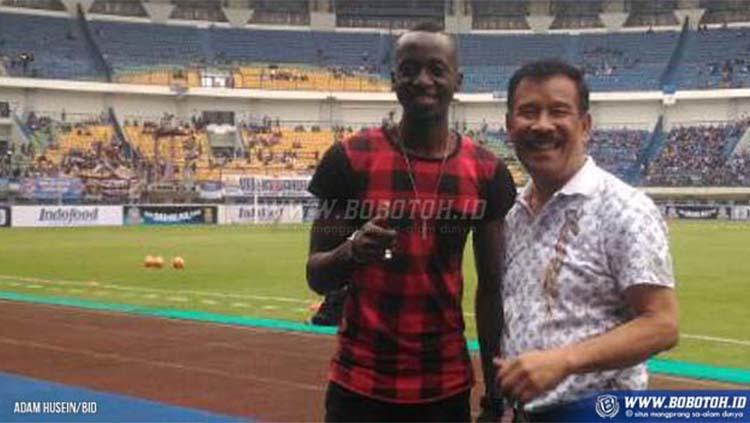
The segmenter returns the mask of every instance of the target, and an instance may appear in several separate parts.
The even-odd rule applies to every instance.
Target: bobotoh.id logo
[[[595,408],[596,414],[603,418],[614,418],[618,414],[620,406],[617,397],[613,395],[608,394],[606,395],[599,395],[596,400]]]

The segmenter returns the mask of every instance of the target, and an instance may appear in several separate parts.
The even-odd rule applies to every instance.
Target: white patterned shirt
[[[502,355],[511,358],[532,350],[545,350],[579,342],[609,331],[634,317],[625,300],[624,290],[640,283],[674,287],[672,264],[668,246],[666,224],[655,204],[645,195],[597,166],[591,157],[567,184],[546,203],[537,216],[533,215],[527,203],[531,185],[527,185],[506,218],[505,238],[507,247],[502,292],[505,325],[502,340]],[[556,387],[526,405],[527,410],[534,411],[576,400],[596,391],[646,389],[647,375],[645,364],[641,364],[620,369],[572,375],[566,378]]]

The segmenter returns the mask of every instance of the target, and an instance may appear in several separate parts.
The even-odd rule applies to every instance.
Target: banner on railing
[[[78,200],[82,198],[84,191],[84,185],[81,179],[69,177],[52,178],[40,177],[34,178],[22,178],[20,182],[20,189],[19,196],[24,199],[42,201],[51,201],[55,200],[70,201]]]
[[[301,223],[303,220],[303,208],[302,204],[261,204],[255,205],[252,204],[248,205],[231,205],[222,207],[221,217],[218,224],[274,224],[278,223],[282,224]]]
[[[108,179],[89,180],[88,184],[92,186],[96,187],[96,191],[100,192],[104,198],[111,200],[126,199],[128,198],[131,184],[129,180],[125,179],[112,178]]]
[[[307,190],[310,179],[309,177],[283,178],[274,178],[252,177],[236,175],[224,175],[222,181],[225,186],[239,187],[247,196],[251,196],[255,195],[265,197],[310,197],[311,195]]]
[[[91,226],[122,226],[122,206],[12,206],[10,216],[11,226],[16,227],[68,227]]]
[[[199,198],[203,200],[221,200],[224,196],[224,191],[222,183],[219,181],[203,181],[198,184],[197,189],[198,187]]]
[[[733,206],[732,211],[732,217],[731,215],[732,220],[750,220],[750,206]]]
[[[217,221],[217,206],[149,206],[124,206],[124,225],[170,225],[193,224],[215,224]]]
[[[11,209],[8,207],[0,206],[0,227],[6,227],[10,226],[11,222]]]

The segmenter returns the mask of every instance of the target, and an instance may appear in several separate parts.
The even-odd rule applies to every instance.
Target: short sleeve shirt
[[[391,206],[389,225],[397,231],[397,244],[392,259],[361,267],[354,271],[338,337],[339,345],[331,365],[330,380],[353,391],[372,398],[395,403],[424,403],[449,397],[470,388],[473,381],[472,369],[466,345],[462,310],[463,282],[461,267],[465,243],[472,226],[490,219],[501,220],[513,204],[516,189],[506,166],[491,153],[465,137],[460,137],[455,149],[443,159],[432,159],[411,155],[407,158],[397,142],[385,129],[371,129],[360,133],[332,147],[324,156],[308,188],[320,199],[338,203],[336,209],[349,219],[362,223],[370,219],[376,205],[385,202]]]
[[[580,171],[559,191],[555,194],[536,216],[532,215],[525,200],[529,186],[517,200],[506,220],[506,256],[502,292],[505,328],[502,340],[502,355],[514,357],[531,350],[545,350],[575,343],[605,333],[633,318],[625,300],[625,291],[634,285],[645,284],[674,287],[674,280],[665,223],[658,209],[648,197],[597,166],[589,157]],[[639,364],[631,367],[569,376],[556,387],[527,405],[527,409],[541,411],[547,407],[576,400],[595,391],[645,389],[648,380],[645,365]]]

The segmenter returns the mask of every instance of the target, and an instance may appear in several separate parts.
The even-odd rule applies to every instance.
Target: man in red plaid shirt
[[[322,294],[341,287],[348,280],[348,295],[338,336],[339,346],[331,364],[326,402],[326,421],[470,421],[469,394],[474,378],[464,335],[462,257],[468,234],[472,231],[478,278],[476,301],[477,327],[486,380],[493,380],[491,360],[499,345],[499,292],[503,218],[515,200],[515,187],[506,165],[488,151],[448,128],[449,106],[461,82],[454,40],[431,25],[417,27],[398,38],[396,45],[396,68],[393,73],[393,88],[404,111],[399,125],[367,130],[331,147],[325,154],[308,188],[321,200],[319,213],[312,227],[307,273],[310,288]]]

